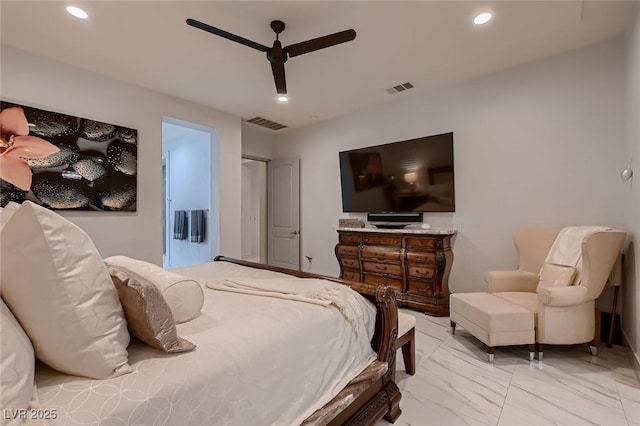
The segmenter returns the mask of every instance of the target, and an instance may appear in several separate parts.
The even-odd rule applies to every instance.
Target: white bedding
[[[153,425],[297,425],[330,400],[352,379],[376,358],[369,344],[375,328],[375,306],[362,298],[366,333],[359,336],[336,308],[269,297],[256,296],[205,289],[205,300],[202,315],[187,323],[178,325],[178,334],[199,346],[193,352],[175,355],[167,355],[135,342],[129,348],[129,361],[134,373],[107,380],[94,380],[65,375],[43,366],[38,367],[36,378],[41,408],[57,410],[57,419],[50,424]],[[198,279],[203,286],[208,282],[231,276],[270,278],[287,275],[243,267],[225,262],[213,262],[174,271]]]

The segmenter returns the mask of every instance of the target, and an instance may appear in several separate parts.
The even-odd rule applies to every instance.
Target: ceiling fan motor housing
[[[275,40],[272,48],[267,51],[267,58],[270,62],[283,63],[287,61],[288,57],[287,52],[282,49],[281,41]]]

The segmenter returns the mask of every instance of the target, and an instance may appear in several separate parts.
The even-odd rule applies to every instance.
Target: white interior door
[[[271,265],[300,270],[300,184],[299,159],[281,159],[271,161],[268,166],[269,195],[268,242],[268,263]]]

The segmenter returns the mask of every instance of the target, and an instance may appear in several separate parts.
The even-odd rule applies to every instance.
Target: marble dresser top
[[[336,230],[341,231],[361,232],[376,233],[387,233],[410,234],[433,235],[455,235],[458,231],[454,229],[441,228],[423,229],[410,228],[396,229],[384,229],[372,227],[359,228],[353,227],[340,227]]]

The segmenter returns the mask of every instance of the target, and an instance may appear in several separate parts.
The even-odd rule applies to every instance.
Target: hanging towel
[[[187,211],[183,210],[176,210],[174,213],[174,239],[180,240],[184,240],[188,238],[188,222]]]
[[[190,242],[201,243],[205,241],[206,231],[206,221],[205,210],[191,210],[191,233]]]

